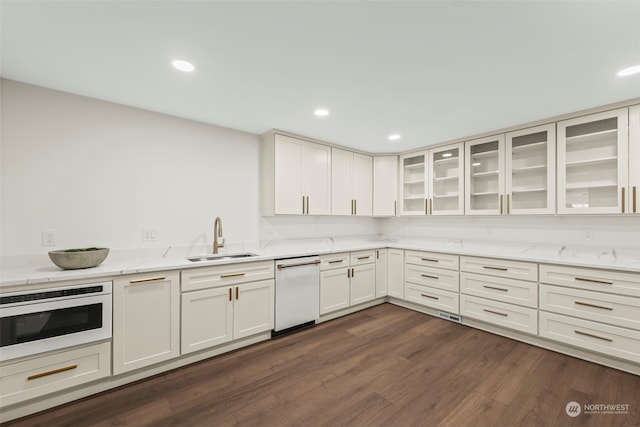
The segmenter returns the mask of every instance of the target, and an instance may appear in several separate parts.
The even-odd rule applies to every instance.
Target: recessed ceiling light
[[[323,108],[319,108],[314,111],[314,115],[318,117],[325,117],[329,115],[330,113],[328,109]]]
[[[388,139],[391,141],[393,141],[401,139],[401,135],[396,133],[388,135]]]
[[[452,153],[448,152],[447,153],[443,153],[442,156],[443,158],[447,158],[452,156]]]
[[[635,74],[640,73],[640,64],[639,64],[624,69],[618,72],[617,75],[622,77],[627,76],[629,76]]]
[[[186,72],[190,72],[194,71],[195,68],[193,64],[187,61],[181,60],[173,60],[172,63],[173,67],[181,71]]]

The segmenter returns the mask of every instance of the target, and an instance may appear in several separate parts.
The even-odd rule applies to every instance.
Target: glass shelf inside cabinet
[[[616,116],[602,120],[574,125],[566,128],[566,162],[564,166],[566,175],[565,188],[566,207],[570,208],[611,207],[617,206],[618,172],[617,131],[618,125]]]
[[[426,154],[420,154],[415,156],[405,157],[402,166],[403,182],[403,211],[409,213],[424,212],[425,188],[426,179],[425,170]]]
[[[458,196],[459,198],[459,184],[461,171],[459,170],[460,152],[460,148],[456,147],[434,152],[432,155],[432,203],[431,212],[453,212],[459,209]]]
[[[547,174],[548,168],[547,161],[548,139],[547,130],[515,137],[511,141],[511,210],[542,209],[547,208]]]
[[[469,161],[470,169],[470,209],[479,211],[488,210],[495,210],[499,208],[499,147],[498,141],[492,141],[490,142],[474,145],[470,147],[470,157]]]

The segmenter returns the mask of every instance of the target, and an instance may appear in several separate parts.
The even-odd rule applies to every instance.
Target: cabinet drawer
[[[230,264],[213,267],[191,269],[182,271],[181,282],[181,288],[183,292],[247,282],[270,279],[274,278],[274,261],[261,261],[255,262]]]
[[[405,300],[428,307],[454,314],[459,314],[459,306],[458,295],[459,294],[429,287],[406,282],[405,285]]]
[[[405,267],[405,281],[415,284],[423,285],[432,287],[453,292],[458,292],[459,288],[459,273],[456,271],[425,267],[416,265],[406,264]]]
[[[9,405],[98,379],[111,375],[110,342],[102,343],[14,363],[2,365],[0,379],[0,400],[3,406]]]
[[[320,256],[320,271],[327,270],[337,268],[346,267],[350,266],[350,253],[337,253],[335,254],[328,254]]]
[[[470,295],[533,308],[537,308],[538,304],[538,300],[537,283],[489,276],[471,273],[460,272],[460,292]]]
[[[459,270],[459,256],[455,255],[436,253],[432,252],[412,251],[405,251],[405,262],[409,264],[418,265],[441,268],[452,270]]]
[[[640,329],[640,298],[635,298],[562,287],[540,284],[540,309],[557,313],[629,328]]]
[[[366,264],[375,262],[376,258],[375,250],[369,250],[367,251],[360,251],[351,253],[350,260],[351,266],[354,266],[362,264]]]
[[[483,258],[462,256],[460,260],[460,270],[466,272],[483,274],[501,277],[532,281],[538,281],[538,267],[536,263],[532,263],[488,258]]]
[[[540,266],[540,282],[589,290],[601,291],[611,293],[640,297],[640,274],[597,269],[592,269],[576,267],[570,267],[542,264]]]
[[[540,312],[540,336],[564,343],[640,363],[640,332],[622,328],[545,312]]]
[[[537,310],[500,302],[483,299],[465,295],[460,295],[460,315],[466,316],[504,327],[521,331],[533,334],[537,334]]]

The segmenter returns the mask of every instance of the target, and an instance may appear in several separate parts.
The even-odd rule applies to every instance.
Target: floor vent
[[[461,317],[457,315],[451,314],[444,312],[439,312],[439,317],[440,317],[444,319],[452,321],[457,323],[461,323]]]

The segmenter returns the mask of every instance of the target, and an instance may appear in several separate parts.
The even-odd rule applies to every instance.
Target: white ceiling
[[[640,63],[640,1],[518,1],[409,1],[340,1],[236,2],[202,1],[51,1],[1,0],[1,74],[5,78],[260,134],[272,127],[371,152],[398,152],[640,96],[640,74],[625,78],[615,76],[620,69]],[[194,62],[197,71],[188,75],[173,69],[169,62],[176,57]],[[317,120],[311,112],[320,105],[330,109],[331,116]],[[394,131],[402,134],[401,141],[389,142],[386,136]]]

